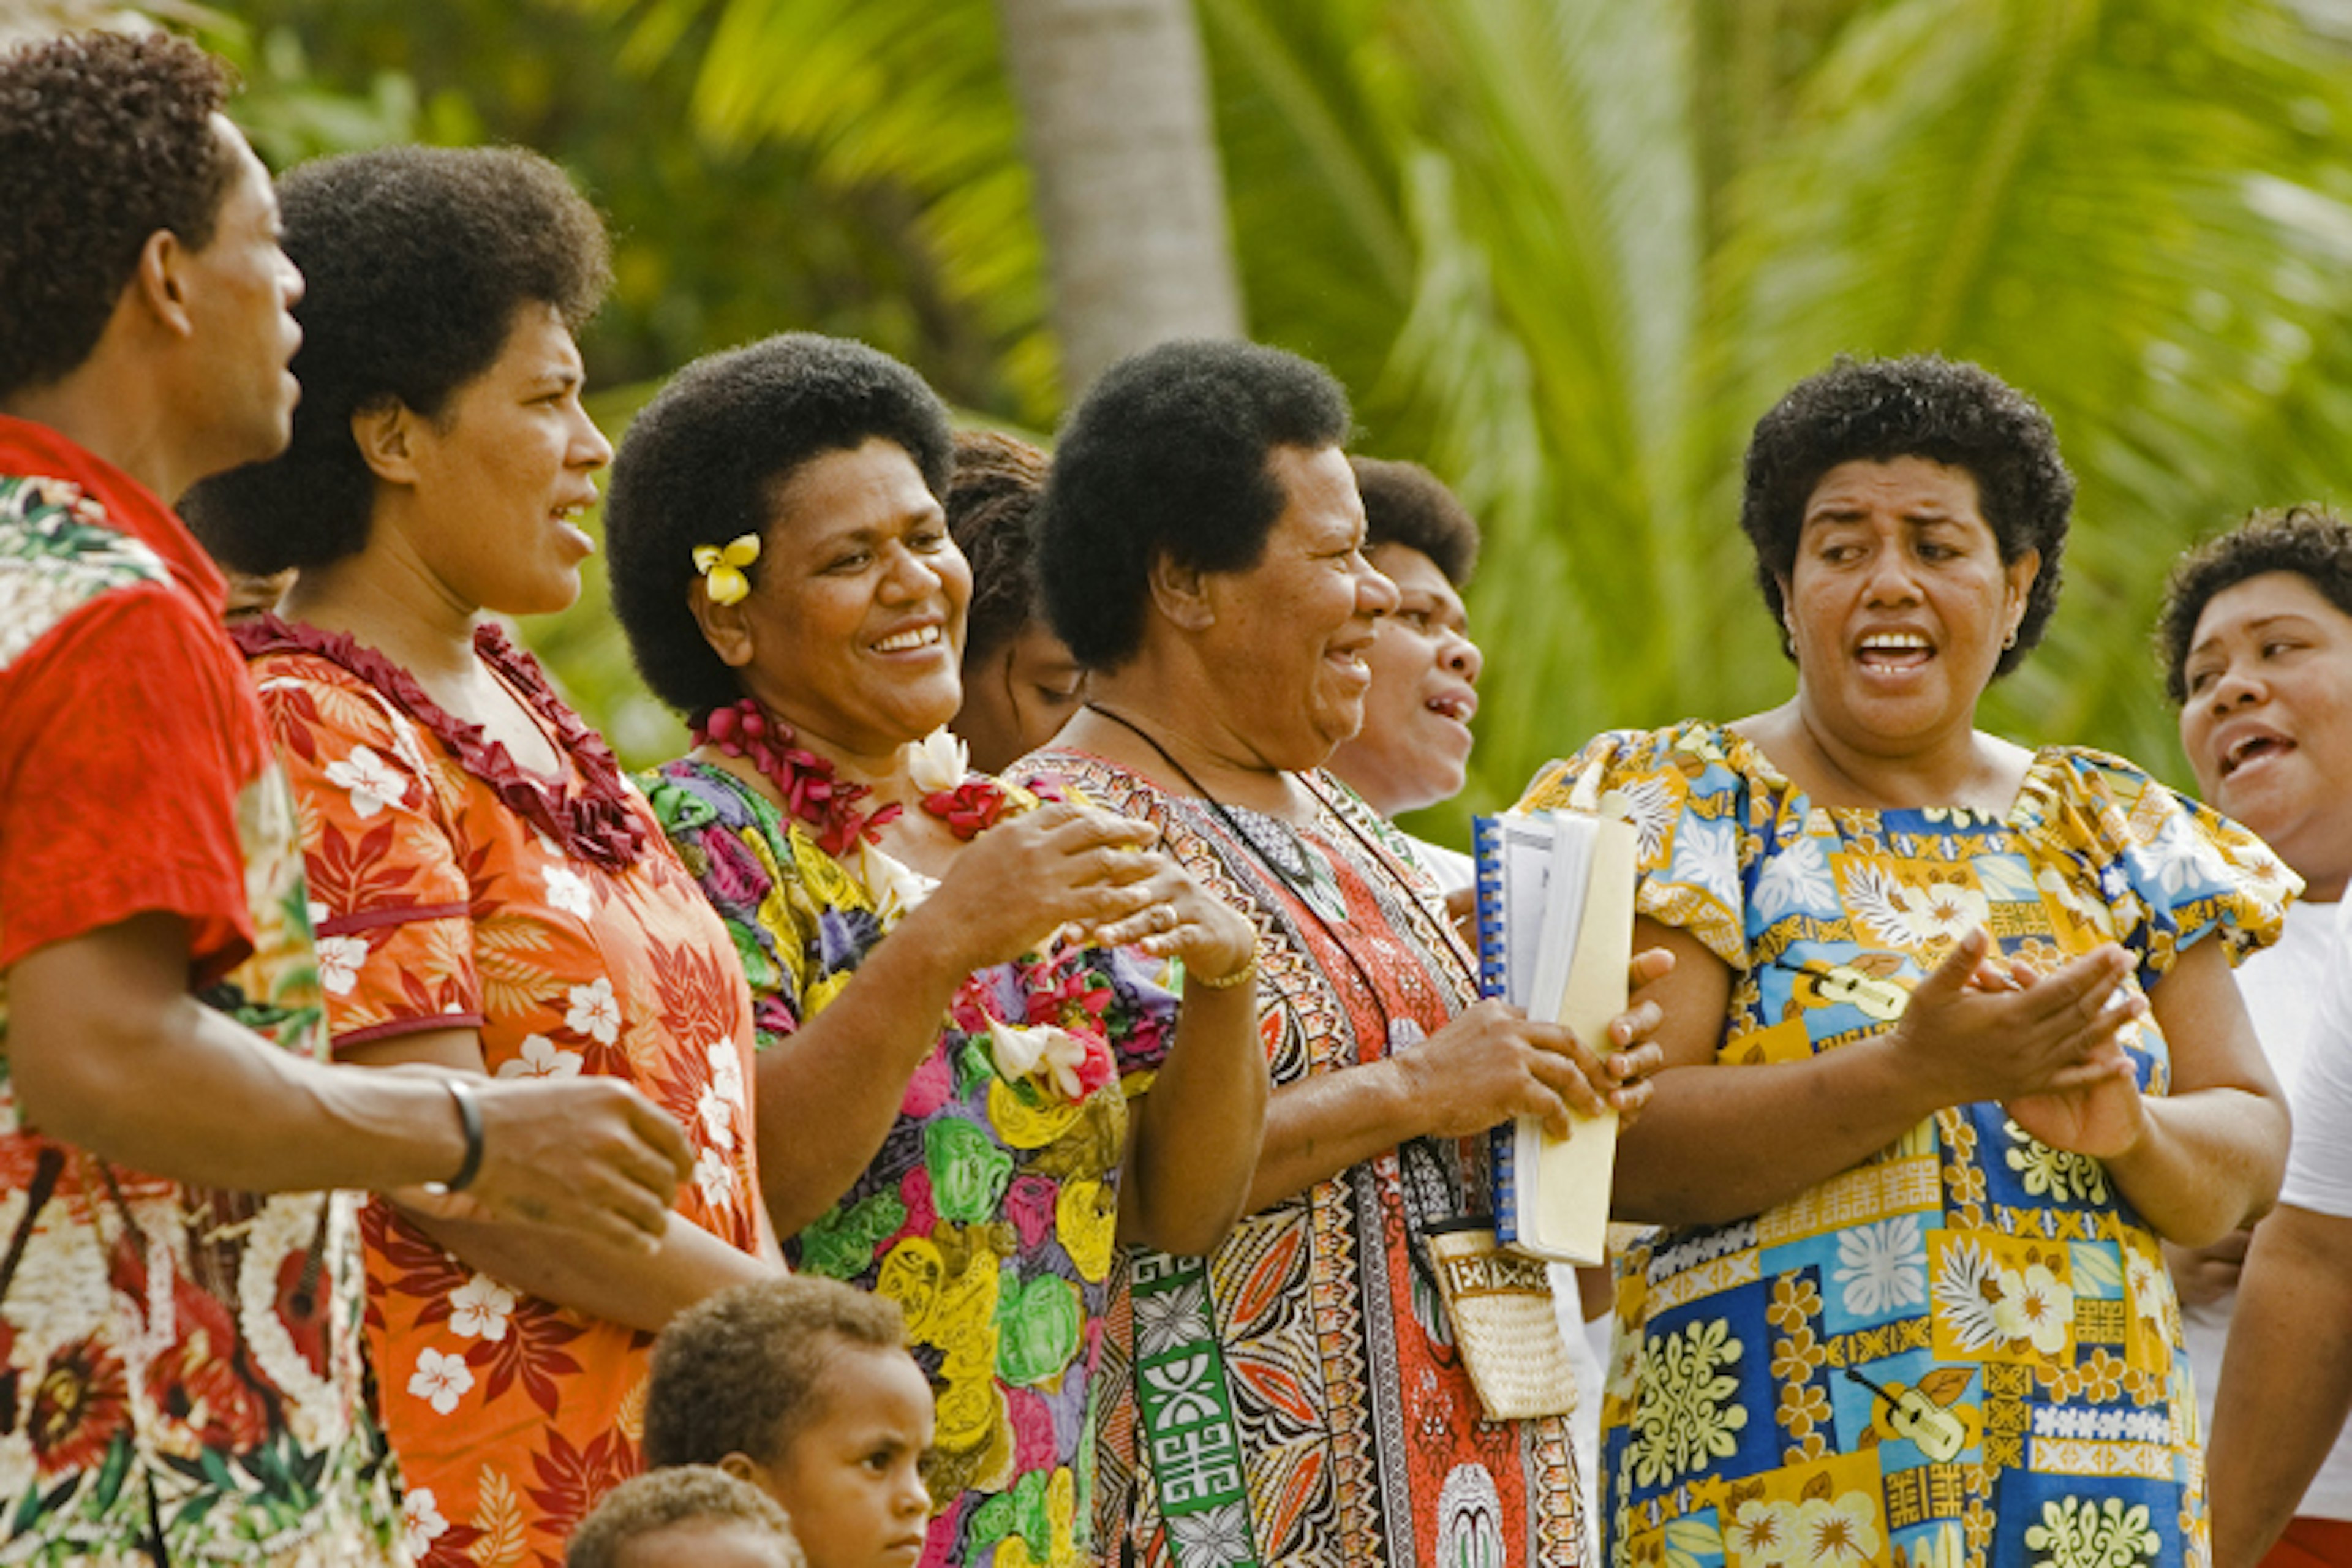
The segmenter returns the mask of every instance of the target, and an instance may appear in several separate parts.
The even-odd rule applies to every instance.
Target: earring
[[[2002,644],[2004,650],[2012,649],[2016,647],[2018,639],[2018,631],[2013,626],[2008,633]]]

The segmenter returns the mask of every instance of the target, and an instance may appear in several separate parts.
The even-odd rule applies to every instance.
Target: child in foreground
[[[672,1321],[655,1349],[645,1424],[645,1448],[649,1467],[712,1466],[751,1484],[784,1508],[810,1568],[911,1568],[922,1556],[931,1503],[922,1472],[933,1438],[933,1392],[906,1344],[898,1305],[825,1279],[805,1276],[743,1285],[714,1295]]]
[[[686,1467],[657,1471],[633,1479],[614,1489],[577,1529],[567,1545],[565,1568],[806,1568],[784,1511],[763,1492],[724,1472],[709,1467]]]

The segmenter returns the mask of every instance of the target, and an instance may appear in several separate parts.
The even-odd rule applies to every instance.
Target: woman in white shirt
[[[2179,706],[2182,743],[2207,802],[2261,835],[2307,885],[2277,944],[2249,958],[2237,979],[2270,1065],[2289,1094],[2295,1129],[2282,1209],[2260,1226],[2242,1296],[2238,1286],[2251,1233],[2242,1230],[2207,1248],[2169,1252],[2210,1444],[2216,1568],[2263,1560],[2278,1568],[2352,1562],[2352,1444],[2340,1432],[2352,1389],[2352,1172],[2338,1170],[2329,1188],[2320,1176],[2352,1155],[2352,1007],[2325,1013],[2321,998],[2347,967],[2335,908],[2352,872],[2352,808],[2343,791],[2352,773],[2352,527],[2318,508],[2260,514],[2184,558],[2174,572],[2159,631],[2169,695]],[[2341,1295],[2288,1295],[2281,1287],[2308,1270],[2342,1271]],[[2342,1378],[2323,1375],[2330,1360],[2343,1361]]]

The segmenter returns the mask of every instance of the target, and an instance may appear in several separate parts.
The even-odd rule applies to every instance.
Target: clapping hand
[[[1981,928],[1969,931],[1915,990],[1894,1034],[1948,1104],[1997,1100],[2026,1132],[2051,1147],[2109,1158],[2136,1144],[2144,1124],[2137,1084],[2120,1037],[2148,1012],[2146,997],[2127,985],[2133,964],[2122,949],[2107,943],[2046,973],[2021,958],[1998,956]]]

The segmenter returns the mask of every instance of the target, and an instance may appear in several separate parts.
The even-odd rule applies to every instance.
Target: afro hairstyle
[[[166,230],[197,252],[209,244],[239,162],[211,120],[228,96],[229,81],[224,65],[188,41],[164,33],[91,32],[39,41],[0,55],[0,208],[8,217],[0,226],[0,396],[54,383],[79,367],[92,353],[151,235]]]
[[[1475,569],[1481,541],[1480,527],[1451,490],[1428,469],[1416,463],[1354,456],[1350,458],[1367,521],[1366,549],[1394,544],[1426,555],[1456,591],[1465,587]]]
[[[947,408],[919,375],[890,356],[859,342],[789,332],[697,360],[683,370],[635,416],[614,459],[604,518],[614,603],[641,675],[656,697],[693,719],[741,697],[735,674],[709,646],[689,605],[694,548],[751,533],[766,536],[777,492],[810,460],[880,438],[905,449],[935,497],[945,492],[950,476],[952,435]]]
[[[352,415],[395,401],[429,418],[439,416],[452,395],[499,361],[525,307],[551,307],[575,334],[599,306],[612,277],[604,222],[556,164],[525,149],[399,146],[300,164],[279,182],[284,248],[306,276],[306,293],[294,311],[305,335],[291,367],[303,389],[287,452],[225,474],[196,486],[181,510],[215,557],[237,571],[258,575],[331,563],[366,547],[375,482],[351,431]]]
[[[565,1568],[618,1568],[627,1559],[627,1545],[640,1537],[679,1527],[742,1526],[778,1542],[780,1568],[804,1568],[805,1560],[783,1508],[757,1488],[713,1467],[694,1466],[656,1469],[625,1482],[609,1492],[572,1533],[566,1546]]]
[[[2273,572],[2302,576],[2338,611],[2352,617],[2352,526],[2326,507],[2305,503],[2282,510],[2256,510],[2231,530],[2204,542],[2177,561],[2168,579],[2156,637],[2168,697],[2176,708],[2187,702],[2186,665],[2198,622],[2212,597],[2245,580]]]
[[[897,1303],[822,1277],[804,1275],[740,1285],[715,1294],[673,1320],[655,1346],[644,1421],[644,1445],[649,1465],[717,1465],[733,1452],[765,1466],[781,1460],[805,1425],[823,1414],[819,1384],[842,1346],[895,1352],[905,1348],[904,1319]]]
[[[973,583],[962,658],[968,669],[1007,644],[1041,614],[1034,552],[1034,519],[1048,470],[1047,455],[1029,443],[996,431],[969,430],[955,435],[953,469],[942,502],[950,533],[971,567]]]
[[[1841,357],[1827,369],[1800,383],[1758,422],[1748,451],[1740,523],[1754,550],[1757,581],[1776,624],[1784,616],[1782,581],[1793,572],[1807,503],[1822,477],[1842,463],[1920,458],[1969,471],[1977,485],[1979,510],[1995,536],[2004,564],[2035,550],[2041,561],[2013,645],[2003,650],[1994,675],[2007,674],[2035,647],[2054,607],[2075,484],[2060,456],[2052,422],[2037,404],[1978,365],[1924,355],[1869,361]],[[1782,650],[1793,658],[1793,647],[1784,630]]]
[[[1046,609],[1055,631],[1083,667],[1112,670],[1133,657],[1142,641],[1152,566],[1160,556],[1204,573],[1241,571],[1256,563],[1286,504],[1285,490],[1267,463],[1276,447],[1318,450],[1343,445],[1352,420],[1346,393],[1323,367],[1281,350],[1229,340],[1171,342],[1129,356],[1108,370],[1066,420],[1056,447],[1040,511],[1037,567]]]

